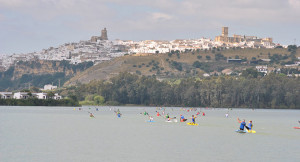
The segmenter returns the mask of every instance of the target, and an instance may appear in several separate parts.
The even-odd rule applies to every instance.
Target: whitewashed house
[[[13,96],[12,92],[0,92],[0,95],[1,99],[8,99],[13,98]]]
[[[33,97],[34,96],[39,99],[49,99],[50,97],[46,94],[48,93],[33,93]],[[58,95],[58,93],[55,93],[53,97],[51,98],[57,100],[62,99],[62,96]]]
[[[58,93],[55,93],[55,96],[54,94],[53,99],[57,100],[62,99],[62,96],[58,95]]]
[[[54,86],[50,84],[46,84],[48,85],[44,85],[44,89],[42,90],[50,90],[57,89],[57,86]]]
[[[48,97],[47,98],[47,93],[34,93],[34,97],[35,96],[39,99],[47,99]]]
[[[13,98],[16,99],[25,99],[29,98],[28,92],[16,92],[18,93],[14,93]]]

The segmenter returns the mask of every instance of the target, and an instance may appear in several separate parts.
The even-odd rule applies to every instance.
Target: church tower
[[[101,32],[101,36],[100,39],[103,40],[108,40],[107,31],[105,27]]]
[[[228,37],[228,27],[222,27],[222,36],[224,37]]]

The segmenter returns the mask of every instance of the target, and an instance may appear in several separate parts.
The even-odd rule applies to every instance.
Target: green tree
[[[105,101],[104,97],[102,96],[98,96],[98,95],[94,97],[94,101],[96,105],[102,105]]]
[[[51,91],[49,92],[47,92],[47,97],[51,99],[55,96],[55,93]]]

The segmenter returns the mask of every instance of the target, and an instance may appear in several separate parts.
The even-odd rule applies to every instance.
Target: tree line
[[[77,99],[74,95],[73,97],[69,97],[71,98],[57,100],[53,99],[39,99],[35,98],[21,99],[0,99],[0,105],[13,106],[80,106],[78,101],[77,100]]]
[[[76,95],[79,100],[85,100],[85,96],[92,95],[96,95],[103,96],[105,103],[132,104],[158,106],[171,106],[194,107],[234,107],[257,108],[283,108],[300,109],[300,78],[290,78],[282,74],[271,73],[266,76],[257,75],[254,70],[244,71],[241,77],[233,76],[225,76],[211,77],[202,79],[198,78],[188,78],[173,82],[169,80],[160,81],[154,76],[140,76],[128,73],[121,73],[107,81],[93,81],[87,84],[83,84],[76,87],[71,87],[73,95]]]

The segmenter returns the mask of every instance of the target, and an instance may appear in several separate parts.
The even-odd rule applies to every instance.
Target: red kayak
[[[300,127],[294,127],[294,129],[300,129]]]
[[[188,119],[181,119],[180,122],[184,122]]]

